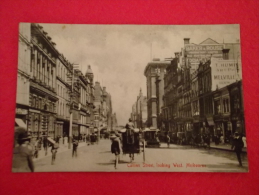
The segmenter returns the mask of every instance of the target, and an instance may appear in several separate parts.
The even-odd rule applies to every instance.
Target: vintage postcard
[[[223,25],[87,25],[19,23],[19,43],[16,109],[13,153],[12,172],[249,172],[248,165],[242,78],[242,67],[240,39],[240,28],[239,24]]]

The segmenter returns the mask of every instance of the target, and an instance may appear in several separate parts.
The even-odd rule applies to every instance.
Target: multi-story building
[[[199,44],[190,44],[190,38],[184,38],[184,47],[178,55],[178,64],[177,66],[176,58],[172,60],[171,65],[167,67],[167,72],[165,76],[165,89],[163,113],[163,121],[167,131],[175,130],[177,132],[181,131],[186,133],[190,132],[196,134],[201,134],[208,130],[212,134],[222,134],[226,141],[229,141],[229,137],[237,130],[245,134],[244,125],[242,97],[242,92],[240,50],[240,43],[225,43],[221,44],[209,38]]]
[[[136,109],[137,111],[136,105],[136,101],[132,106],[132,108],[131,117],[130,117],[132,121],[132,122],[134,125],[135,128],[137,126],[137,122]]]
[[[162,100],[164,93],[164,76],[167,66],[171,63],[168,61],[161,61],[158,59],[154,59],[153,61],[148,63],[144,71],[144,75],[146,76],[147,84],[147,109],[148,113],[147,122],[147,127],[161,128],[158,124],[158,116],[160,116],[162,112],[161,108],[163,107],[163,98]]]
[[[141,88],[139,94],[137,97],[137,99],[135,103],[133,104],[132,109],[131,118],[133,123],[136,128],[144,129],[146,127],[147,115],[147,98],[144,96],[143,95]]]
[[[18,60],[17,85],[16,107],[16,113],[15,120],[16,126],[21,126],[27,129],[28,118],[29,106],[29,100],[30,74],[31,74],[30,70],[30,66],[31,60],[30,62],[31,52],[31,29],[30,24],[26,23],[20,23],[19,27],[19,31]]]
[[[58,99],[57,104],[57,114],[56,121],[55,136],[67,136],[69,135],[70,115],[70,106],[71,86],[71,81],[68,75],[72,75],[73,69],[73,67],[71,63],[69,63],[67,59],[62,54],[58,56],[57,63],[57,95]]]
[[[178,100],[177,96],[178,80],[178,76],[180,69],[180,67],[178,67],[179,61],[179,53],[175,53],[175,58],[171,59],[171,64],[167,67],[165,76],[164,77],[164,84],[165,82],[164,89],[164,98],[163,96],[164,105],[162,109],[163,111],[163,127],[166,132],[170,131],[171,132],[176,132],[177,130],[177,124],[175,120],[175,117],[177,117]]]
[[[32,46],[31,50],[30,75],[31,76],[30,83],[30,90],[29,105],[30,107],[28,115],[29,116],[28,127],[28,131],[31,132],[32,136],[39,136],[43,134],[46,134],[51,137],[54,137],[56,116],[56,104],[58,100],[56,88],[56,62],[58,58],[59,54],[55,47],[55,44],[41,26],[37,24],[31,24],[31,42]]]
[[[61,54],[57,50],[54,43],[48,33],[44,31],[43,27],[38,24],[21,23],[19,31],[19,56],[17,88],[17,99],[16,118],[15,120],[16,126],[24,126],[33,137],[38,137],[45,135],[52,137],[63,136],[79,135],[79,133],[88,133],[90,124],[93,120],[94,96],[94,91],[93,80],[94,76],[90,66],[84,76],[80,70],[78,70]]]
[[[112,131],[116,130],[118,125],[116,113],[113,113],[112,118],[112,126],[111,131]]]
[[[101,88],[100,82],[96,81],[95,83],[94,90],[94,107],[95,107],[94,111],[94,115],[93,126],[95,130],[92,130],[92,132],[95,131],[101,132],[106,130],[111,131],[112,127],[111,125],[112,123],[112,112],[111,95],[106,91],[106,87]]]

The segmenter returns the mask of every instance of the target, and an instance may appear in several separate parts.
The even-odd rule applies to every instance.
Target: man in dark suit
[[[240,166],[242,166],[241,155],[242,149],[244,145],[244,144],[242,140],[242,136],[237,132],[235,132],[233,139],[232,149],[236,152],[237,158]]]

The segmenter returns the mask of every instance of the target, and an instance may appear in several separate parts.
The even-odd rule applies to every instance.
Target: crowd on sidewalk
[[[53,138],[46,136],[41,137],[43,138],[39,138],[33,139],[28,133],[25,128],[21,127],[15,127],[15,131],[13,155],[12,172],[34,172],[34,162],[47,156],[51,156],[51,164],[54,166],[57,155],[58,151],[59,152],[65,151],[69,149],[69,143],[67,138],[56,137],[56,139],[51,139]],[[72,152],[72,158],[78,156],[77,151],[79,144],[83,146],[84,144],[79,143],[84,143],[90,145],[96,143],[97,139],[88,140],[90,139],[81,139],[77,136],[73,136],[71,140]]]

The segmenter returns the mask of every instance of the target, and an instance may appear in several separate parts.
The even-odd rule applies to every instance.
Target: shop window
[[[223,99],[223,111],[224,113],[228,113],[230,110],[229,105],[230,107],[229,103],[229,99],[227,98],[228,99]]]
[[[240,100],[237,94],[236,96],[235,94],[234,99],[234,108],[235,112],[238,112],[240,109]]]
[[[219,114],[221,112],[220,107],[221,109],[220,104],[220,100],[215,100],[214,102],[214,106],[215,114]]]

